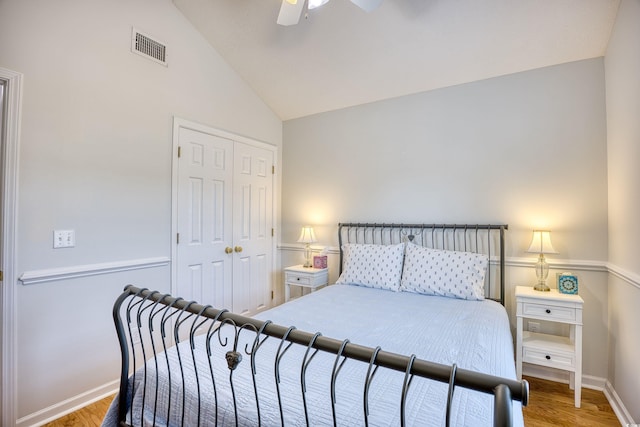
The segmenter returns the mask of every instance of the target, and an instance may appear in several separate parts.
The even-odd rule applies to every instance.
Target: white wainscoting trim
[[[593,260],[573,260],[557,259],[553,260],[547,259],[550,268],[557,269],[562,269],[582,271],[592,271],[607,272],[611,271],[610,264],[603,261]],[[533,268],[537,262],[537,258],[531,257],[505,257],[505,265],[511,267],[522,267]],[[297,243],[283,243],[278,246],[278,250],[289,251],[304,251],[304,245]],[[332,254],[339,254],[339,247],[334,247],[312,246],[311,247],[314,253],[319,252],[326,248],[326,252]],[[618,268],[619,276],[626,280],[634,275]],[[494,261],[492,257],[492,263],[497,263],[497,260]]]
[[[583,375],[582,382],[583,388],[585,388],[602,391],[607,399],[618,419],[623,426],[635,423],[627,409],[609,381],[604,378],[586,375]],[[523,366],[523,374],[529,376],[566,384],[569,385],[569,372],[562,371],[524,363]]]
[[[567,384],[569,384],[569,372],[526,363],[523,363],[523,375],[529,376],[546,380]],[[599,391],[604,391],[607,380],[604,378],[583,374],[582,379],[582,387]]]
[[[170,258],[166,257],[156,257],[154,258],[149,258],[119,261],[103,263],[71,266],[59,268],[30,271],[24,272],[19,279],[25,285],[64,280],[82,277],[126,271],[165,266],[170,264]]]
[[[637,424],[637,422],[633,420],[631,415],[628,411],[617,393],[610,382],[606,381],[604,393],[618,419],[623,426],[633,424]]]
[[[283,243],[277,246],[277,250],[292,251],[304,251],[304,244],[296,243]],[[318,253],[326,249],[327,253],[339,255],[339,247],[333,247],[317,246],[311,245],[312,253]]]
[[[547,259],[550,269],[562,269],[584,271],[591,271],[608,272],[608,265],[605,261],[591,260],[580,260],[552,259]],[[517,267],[534,267],[537,262],[537,258],[530,258],[508,257],[504,259],[506,266]]]
[[[640,289],[640,275],[623,269],[616,265],[611,263],[608,264],[608,269],[611,274],[627,282],[636,288]]]
[[[114,394],[119,390],[119,380],[115,380],[108,383],[53,405],[41,410],[18,419],[16,423],[16,427],[29,427],[41,426],[61,417],[76,411],[92,403],[96,402]]]

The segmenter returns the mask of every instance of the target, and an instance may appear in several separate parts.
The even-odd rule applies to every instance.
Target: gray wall
[[[633,41],[639,40],[640,8],[638,0],[623,0],[606,59],[572,63],[375,103],[286,122],[284,128],[282,266],[301,262],[301,251],[290,250],[302,224],[315,225],[321,245],[336,246],[336,224],[340,221],[405,221],[509,222],[507,279],[510,286],[533,283],[532,255],[526,253],[532,227],[549,227],[558,253],[549,262],[576,267],[585,304],[585,374],[609,380],[637,421],[640,415],[633,404],[640,391],[635,359],[640,350],[637,332],[640,266],[635,245],[640,239],[637,159],[639,154],[640,56]],[[169,256],[170,207],[171,121],[174,115],[278,145],[283,138],[281,122],[246,85],[167,0],[94,2],[0,1],[0,66],[25,73],[20,172],[18,272]],[[110,314],[111,302],[127,282],[168,291],[169,266],[18,287],[18,414],[26,425],[64,408],[63,400],[102,390],[116,378],[118,359]],[[128,52],[132,24],[169,45],[168,69]],[[75,228],[77,248],[52,250],[53,229]],[[619,274],[608,276],[597,267],[609,260]],[[332,281],[338,275],[335,255],[330,258]],[[513,300],[507,299],[507,309],[513,312]],[[605,66],[607,92],[605,125]]]
[[[606,55],[605,65],[606,73],[609,191],[609,259],[614,273],[609,280],[609,304],[610,324],[609,359],[610,365],[609,377],[613,387],[623,401],[630,415],[636,423],[640,422],[640,370],[637,362],[640,351],[640,335],[638,329],[640,321],[640,261],[638,246],[640,239],[640,169],[637,164],[640,157],[640,53],[638,46],[640,35],[640,2],[636,0],[623,0],[621,4]]]
[[[502,221],[510,224],[508,256],[519,256],[528,245],[532,227],[546,227],[552,230],[553,241],[562,258],[605,260],[607,255],[607,205],[604,83],[602,58],[546,68],[287,121],[284,125],[283,216],[283,241],[295,241],[300,223],[314,223],[323,242],[335,243],[335,224],[341,220],[401,221],[412,220],[473,222]]]
[[[316,228],[319,246],[336,246],[337,223],[341,221],[450,222],[466,223],[501,222],[510,224],[507,234],[508,282],[507,308],[513,317],[512,286],[532,285],[536,277],[532,267],[536,255],[526,253],[533,228],[544,227],[552,230],[552,241],[559,254],[548,256],[549,262],[568,266],[579,275],[581,294],[585,300],[585,375],[596,378],[590,382],[603,386],[607,375],[607,277],[605,271],[607,256],[607,177],[604,73],[603,60],[599,58],[540,69],[312,116],[284,122],[282,218],[283,222],[283,266],[301,262],[301,253],[292,249],[301,225],[310,224]],[[332,261],[332,279],[337,275],[337,261]]]
[[[168,0],[63,1],[7,0],[0,2],[0,66],[25,74],[24,81],[19,185],[18,274],[56,269],[76,269],[86,265],[170,257],[172,123],[173,115],[281,146],[282,123]],[[170,270],[169,265],[140,270],[27,285],[17,284],[18,388],[16,396],[21,425],[31,424],[65,408],[67,398],[73,404],[114,389],[107,386],[118,378],[119,356],[110,312],[114,299],[128,282],[169,292]],[[130,52],[132,25],[168,44],[169,67],[164,67]],[[53,229],[75,229],[76,248],[52,249]]]

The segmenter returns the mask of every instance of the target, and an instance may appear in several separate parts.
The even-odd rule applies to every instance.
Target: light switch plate
[[[56,248],[66,248],[75,246],[75,230],[54,230],[54,234],[53,247]]]

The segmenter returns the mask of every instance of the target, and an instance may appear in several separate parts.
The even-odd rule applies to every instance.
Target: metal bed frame
[[[487,274],[485,278],[485,296],[504,305],[505,286],[504,275],[505,268],[504,251],[504,232],[509,229],[507,224],[406,224],[350,223],[338,223],[338,235],[340,251],[340,274],[343,266],[343,244],[348,243],[393,244],[404,242],[411,242],[428,248],[479,253],[486,254],[490,260],[490,265],[498,266],[487,270]],[[493,280],[497,275],[497,283]]]
[[[181,370],[172,373],[178,376],[185,388],[185,375],[183,371],[183,361],[192,360],[195,364],[196,352],[207,352],[210,367],[213,353],[223,354],[226,360],[235,416],[235,425],[238,425],[238,405],[234,383],[234,371],[246,356],[250,364],[258,419],[256,425],[262,425],[256,379],[255,359],[266,339],[280,340],[275,360],[275,391],[279,407],[281,424],[284,425],[283,406],[279,386],[279,372],[283,369],[299,369],[301,392],[307,426],[312,408],[307,408],[305,376],[308,365],[319,351],[335,355],[331,380],[331,401],[334,427],[338,422],[336,415],[336,380],[344,363],[349,360],[365,364],[367,371],[362,392],[364,425],[368,426],[369,386],[379,368],[398,371],[405,378],[398,402],[400,409],[399,425],[406,426],[405,403],[414,377],[432,379],[449,385],[446,400],[446,425],[449,426],[453,395],[456,386],[494,395],[494,426],[512,426],[512,399],[527,405],[529,392],[528,383],[485,374],[419,359],[415,355],[407,356],[384,351],[380,347],[372,348],[296,329],[231,313],[146,289],[142,289],[129,285],[114,303],[113,314],[122,356],[121,379],[118,399],[117,420],[120,426],[129,426],[126,420],[128,413],[133,420],[133,406],[128,403],[129,385],[141,380],[146,394],[156,390],[155,402],[157,402],[157,376],[154,384],[146,384],[153,381],[147,374],[149,363],[163,363],[168,349],[181,342],[188,342],[190,346],[176,346]],[[417,236],[426,236],[425,230],[448,230],[449,226],[402,226],[374,225],[376,237],[388,233],[388,229],[400,230],[400,235],[412,240]],[[213,420],[200,420],[200,387],[205,381],[213,384],[215,403],[215,425],[218,425],[216,379],[212,368],[207,375],[195,374],[198,397],[198,425],[213,425]],[[293,345],[301,346],[305,353],[298,366],[293,365],[281,366],[282,355]],[[364,224],[339,224],[341,247],[343,242],[354,242]],[[477,230],[499,230],[502,254],[503,233],[507,226],[477,226]],[[223,328],[231,328],[234,340],[223,340],[220,335]],[[240,335],[245,339],[249,333],[251,345],[238,349]],[[196,345],[196,338],[204,336],[206,345]],[[157,406],[154,402],[154,426],[156,416]],[[184,425],[184,401],[181,414]]]

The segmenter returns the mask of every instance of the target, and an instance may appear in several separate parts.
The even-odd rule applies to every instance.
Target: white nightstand
[[[285,276],[285,302],[290,300],[290,287],[291,285],[309,288],[313,292],[318,289],[327,285],[328,283],[328,269],[306,268],[300,265],[284,268]]]
[[[584,301],[580,296],[559,293],[555,288],[548,292],[535,291],[532,287],[517,286],[515,291],[516,301],[517,336],[516,353],[516,366],[518,379],[522,379],[522,362],[570,371],[570,387],[574,389],[575,401],[575,407],[579,409],[581,400],[582,356],[582,314]],[[565,337],[532,332],[523,330],[523,318],[570,324],[570,337]]]

